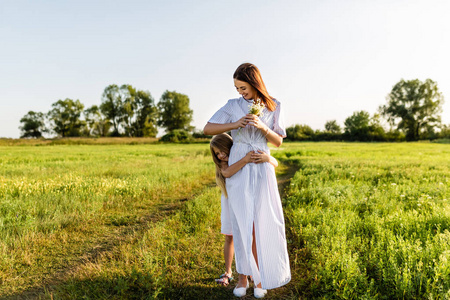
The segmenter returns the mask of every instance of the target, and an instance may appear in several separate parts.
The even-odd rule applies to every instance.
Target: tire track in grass
[[[80,270],[81,267],[89,263],[93,263],[97,260],[109,253],[112,253],[115,248],[125,243],[129,243],[133,240],[140,237],[155,223],[169,217],[179,211],[183,204],[203,193],[206,189],[210,189],[216,186],[215,182],[211,181],[204,184],[193,193],[183,198],[170,200],[166,203],[157,204],[151,208],[152,212],[144,215],[140,216],[138,221],[128,225],[119,226],[116,230],[112,230],[97,240],[94,246],[92,246],[81,256],[73,260],[66,265],[60,267],[58,271],[44,280],[39,286],[32,287],[18,293],[2,297],[0,299],[42,299],[51,292],[52,288],[64,283]]]

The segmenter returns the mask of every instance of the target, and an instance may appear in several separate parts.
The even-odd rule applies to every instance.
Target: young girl
[[[244,166],[249,163],[259,163],[268,162],[275,167],[279,166],[276,159],[262,151],[255,152],[253,151],[248,152],[243,158],[230,166],[228,164],[228,158],[233,142],[232,137],[225,133],[221,133],[213,137],[210,143],[210,148],[212,156],[216,166],[216,181],[222,192],[221,199],[221,233],[225,235],[224,251],[224,255],[226,272],[216,279],[216,282],[222,285],[227,286],[232,279],[232,272],[231,268],[234,252],[232,231],[232,227],[229,214],[228,197],[225,184],[225,178],[229,178],[240,170]]]

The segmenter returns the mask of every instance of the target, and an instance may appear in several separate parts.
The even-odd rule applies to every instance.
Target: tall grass
[[[231,299],[233,285],[227,288],[217,286],[213,279],[223,272],[223,238],[220,234],[220,191],[214,184],[214,167],[206,144],[188,145],[69,145],[0,147],[0,296],[76,299],[84,298],[107,299]],[[292,179],[283,200],[293,279],[287,286],[268,292],[267,299],[449,299],[450,247],[450,171],[448,145],[428,143],[380,144],[335,143],[284,143],[280,149],[273,149],[272,154],[284,164],[276,170],[284,173],[286,165],[295,165],[299,170]],[[252,298],[250,290],[246,298]]]
[[[63,145],[51,147],[0,147],[0,294],[14,292],[37,285],[54,271],[65,267],[109,234],[113,237],[118,227],[138,223],[142,217],[158,210],[161,205],[179,201],[194,194],[204,185],[212,183],[210,155],[205,145],[151,145],[67,146]]]
[[[445,145],[416,143],[410,144],[289,144],[279,157],[295,162],[301,166],[293,179],[286,203],[293,249],[292,255],[297,268],[301,268],[306,274],[299,274],[296,289],[306,298],[355,299],[446,299],[450,297],[450,148]]]

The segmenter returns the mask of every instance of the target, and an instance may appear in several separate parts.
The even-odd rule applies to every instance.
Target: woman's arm
[[[267,126],[262,122],[260,120],[256,115],[250,114],[245,115],[245,119],[249,124],[249,125],[253,126],[262,131],[263,134],[268,141],[272,144],[277,147],[281,146],[283,139],[280,135],[273,131]]]
[[[269,162],[271,164],[275,167],[278,167],[278,163],[276,159],[268,154],[260,150],[258,150],[258,153],[253,153],[251,157],[253,162],[257,164],[265,162]]]
[[[228,166],[225,162],[221,168],[222,175],[226,178],[228,178],[232,176],[245,166],[248,163],[252,162],[251,157],[254,152],[252,151],[251,151],[246,154],[247,155],[237,162],[229,166]]]
[[[248,123],[248,121],[246,121],[246,117],[245,116],[243,117],[237,121],[232,123],[227,123],[223,124],[213,123],[208,122],[205,126],[203,131],[205,135],[214,135],[223,133],[234,129],[241,128],[245,127]]]
[[[263,131],[264,134],[267,140],[274,145],[274,146],[279,147],[282,145],[283,139],[279,134],[273,131],[268,127],[266,125],[266,127]]]

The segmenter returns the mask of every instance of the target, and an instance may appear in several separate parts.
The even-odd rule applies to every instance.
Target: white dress
[[[232,227],[229,208],[228,199],[224,194],[221,194],[221,233],[225,235],[229,235],[232,236]]]
[[[261,281],[263,289],[272,289],[285,285],[290,281],[291,277],[285,232],[285,223],[274,168],[270,163],[263,163],[259,164],[249,163],[231,177],[226,179],[226,184],[235,251],[236,269],[239,274],[252,275],[256,285]],[[233,145],[230,152],[228,164],[231,165],[243,158],[250,150],[262,150],[270,155],[266,139],[261,131],[251,126],[230,131],[233,138]],[[229,100],[226,105],[217,111],[208,122],[222,124],[235,122],[248,113],[250,103],[242,97]],[[286,136],[283,119],[281,113],[280,102],[275,100],[277,106],[274,112],[264,109],[261,119],[270,129],[284,137]],[[253,223],[255,228],[255,234],[259,272],[252,252],[252,235]]]

